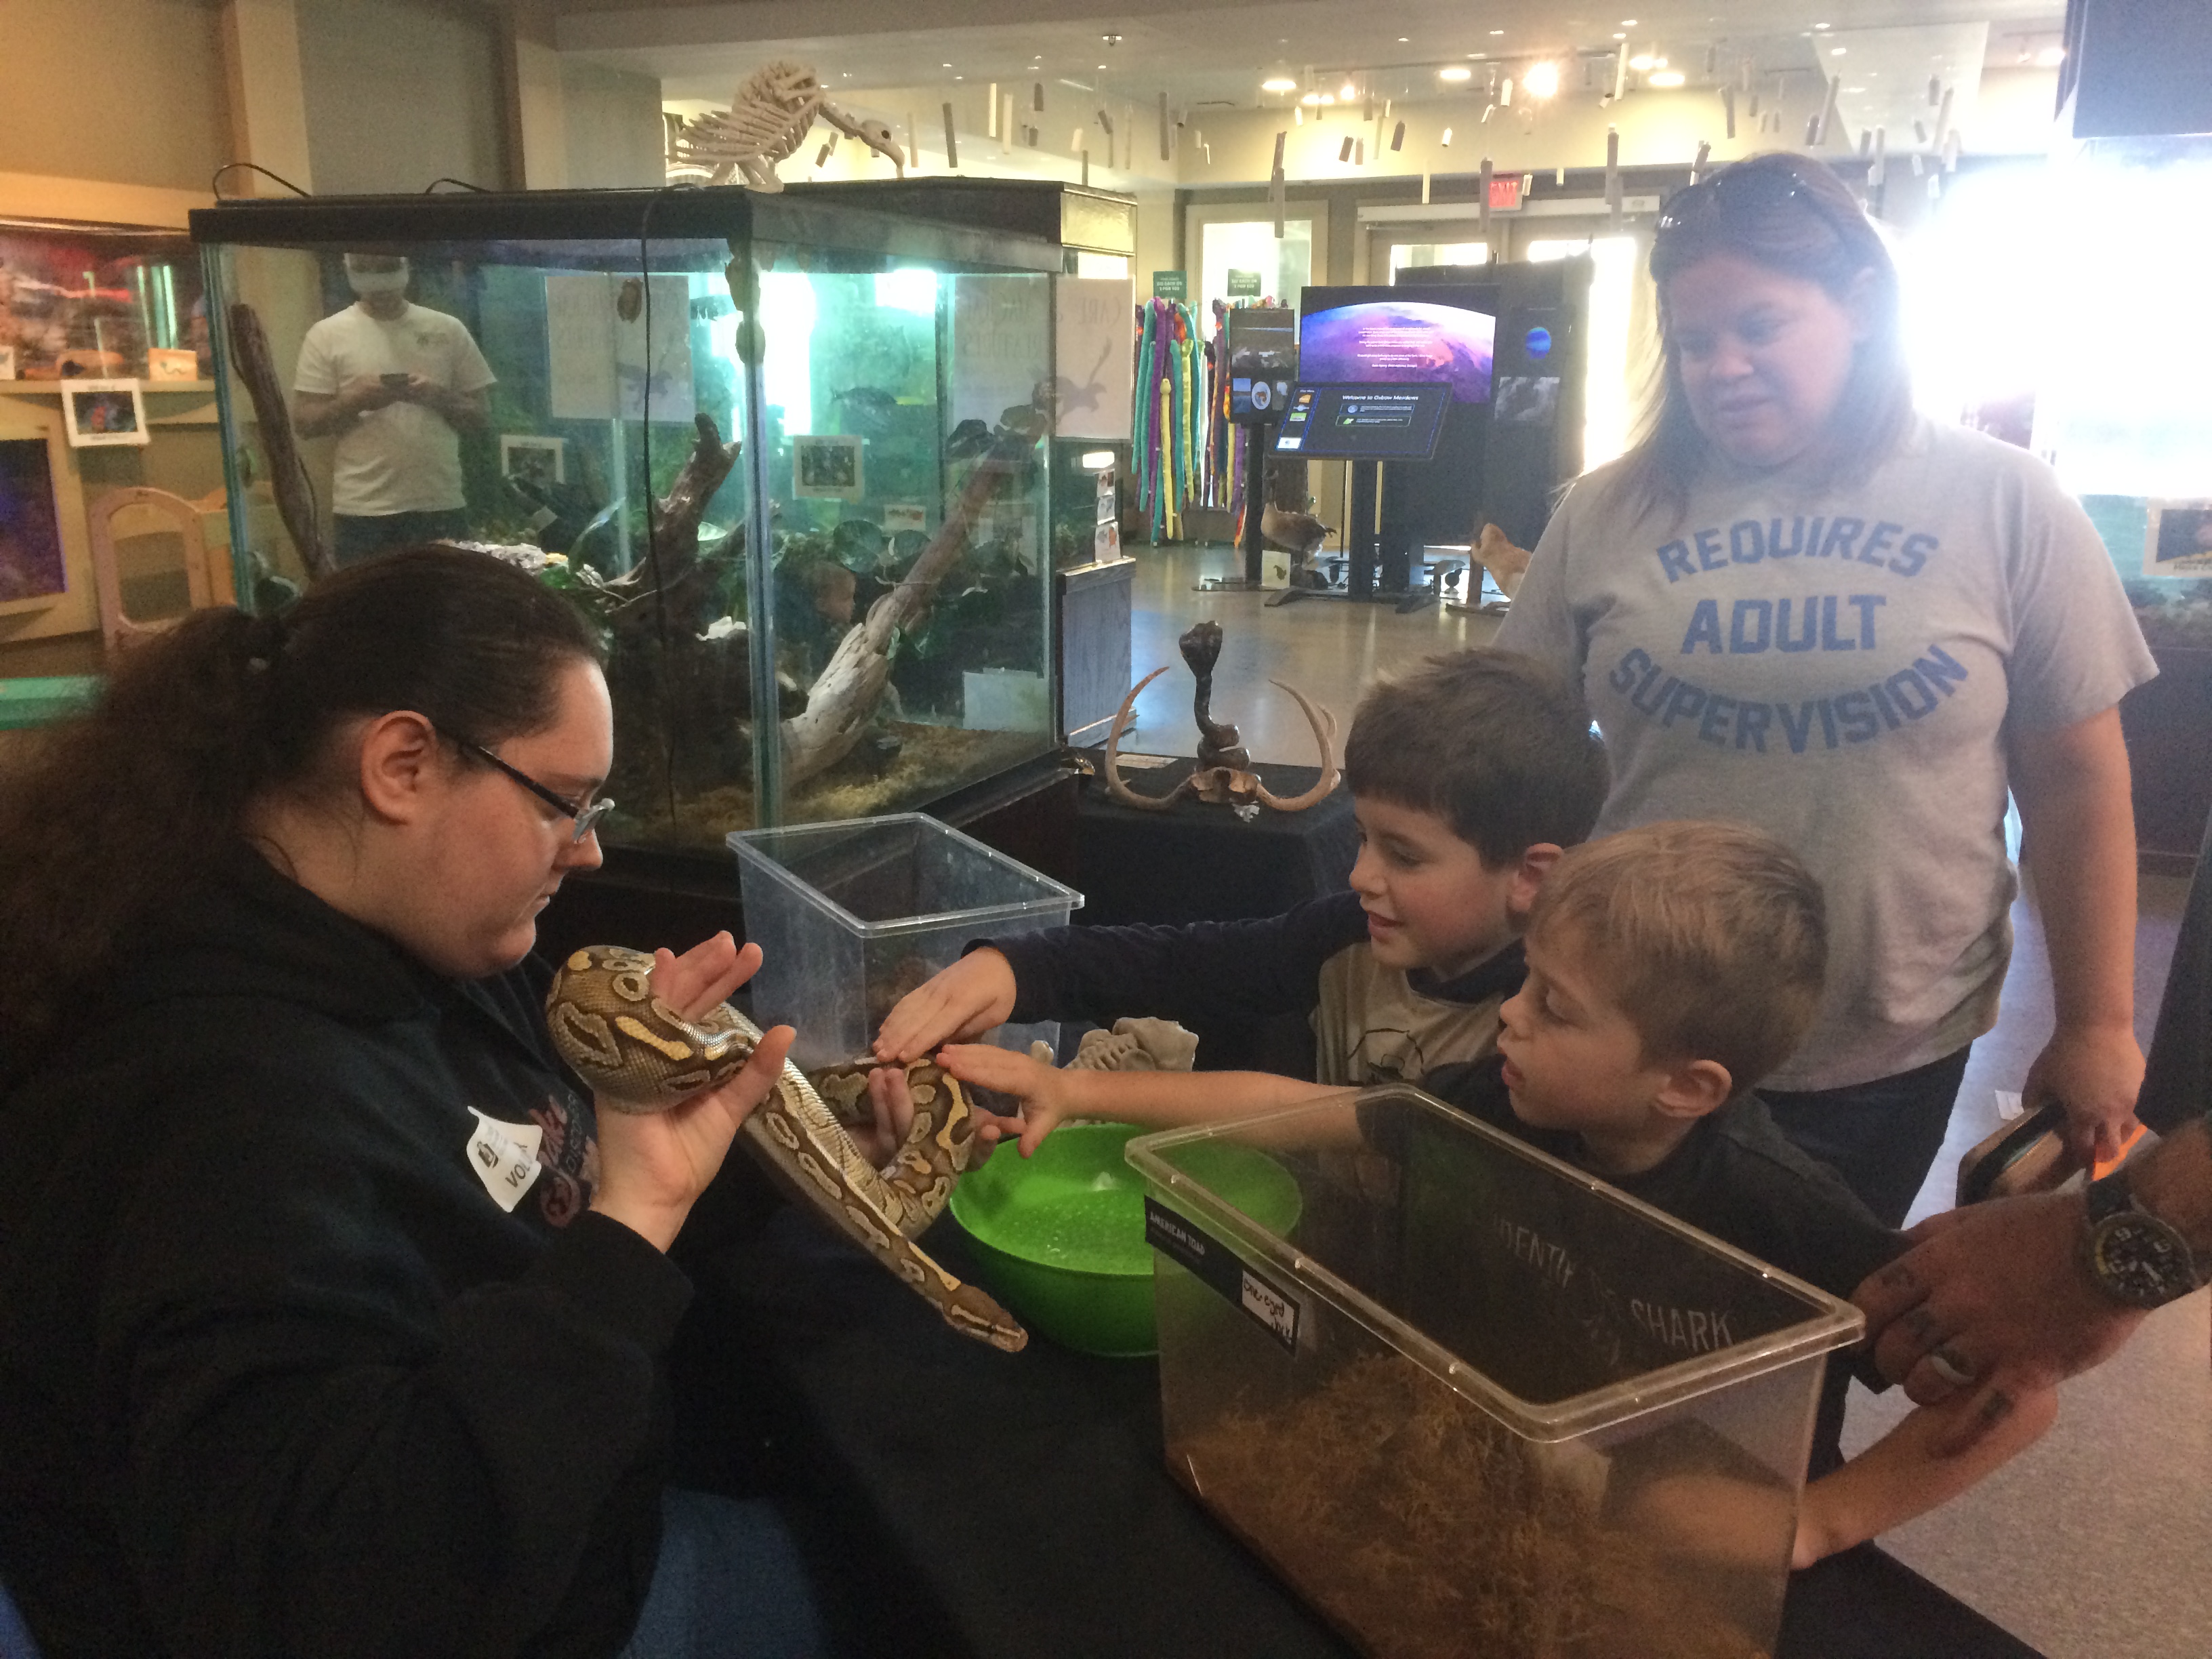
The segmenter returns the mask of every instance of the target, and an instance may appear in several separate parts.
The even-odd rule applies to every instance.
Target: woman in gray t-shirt
[[[1896,271],[1882,241],[1832,172],[1806,158],[1772,154],[1731,166],[1669,201],[1653,244],[1665,372],[1647,433],[1628,454],[1578,483],[1548,526],[1498,641],[1577,673],[1612,755],[1613,785],[1598,832],[1665,818],[1727,817],[1756,823],[1787,842],[1822,879],[1831,915],[1830,983],[1816,1030],[1762,1091],[1793,1139],[1834,1165],[1883,1220],[1900,1222],[1938,1153],[1972,1040],[1992,1024],[2011,946],[2008,913],[2016,886],[2003,836],[2008,791],[2018,799],[2052,967],[2056,1031],[2027,1079],[2027,1104],[2063,1101],[2076,1148],[2112,1152],[2130,1121],[2143,1065],[2131,1028],[2136,845],[2118,701],[2154,671],[2102,543],[2047,467],[2017,448],[1914,414],[1901,343]]]

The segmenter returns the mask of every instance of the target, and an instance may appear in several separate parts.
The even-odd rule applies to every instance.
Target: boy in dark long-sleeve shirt
[[[1269,919],[1171,927],[1065,928],[982,943],[894,1008],[875,1044],[879,1059],[908,1059],[1013,1018],[1109,1021],[1122,1016],[1160,1016],[1194,1026],[1303,1013],[1314,1030],[1315,1062],[1310,1083],[1249,1074],[1208,1074],[1209,1100],[1226,1103],[1324,1085],[1419,1079],[1435,1065],[1486,1054],[1497,1034],[1497,1007],[1520,983],[1519,932],[1544,874],[1562,849],[1586,836],[1606,793],[1606,761],[1579,699],[1546,669],[1515,654],[1483,650],[1437,657],[1363,698],[1346,744],[1345,772],[1363,842],[1349,890]]]

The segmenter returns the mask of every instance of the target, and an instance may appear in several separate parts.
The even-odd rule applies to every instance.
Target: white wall
[[[0,9],[0,173],[94,180],[193,192],[204,198],[214,169],[228,158],[227,102],[217,5],[211,0],[9,0]]]
[[[439,177],[452,177],[495,190],[505,179],[497,37],[488,13],[477,8],[436,3],[436,0],[298,0],[299,33],[314,185],[318,194],[419,191]]]
[[[655,78],[617,71],[576,60],[562,61],[562,90],[567,131],[567,185],[572,188],[651,187],[665,182],[660,84]]]

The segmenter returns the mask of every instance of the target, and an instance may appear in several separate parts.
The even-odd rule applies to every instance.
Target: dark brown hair
[[[554,716],[556,676],[571,662],[599,657],[595,634],[568,601],[496,557],[449,547],[425,547],[394,553],[329,577],[283,612],[257,618],[231,608],[199,611],[119,655],[99,702],[9,757],[0,786],[0,1072],[24,1060],[50,1031],[70,998],[100,975],[119,945],[208,873],[240,839],[248,804],[276,791],[318,792],[334,773],[333,734],[346,721],[406,708],[425,714],[445,737],[489,744],[544,728]]]
[[[1562,938],[1638,1032],[1645,1058],[1654,1061],[1715,1060],[1726,1067],[1740,1095],[1783,1064],[1797,1048],[1816,1012],[1824,982],[1826,943],[1824,898],[1818,882],[1787,846],[1762,831],[1732,823],[1679,821],[1653,823],[1619,832],[1570,852],[1547,877],[1531,914],[1528,937],[1547,943]]]
[[[1911,416],[1910,377],[1905,354],[1898,275],[1887,246],[1846,186],[1825,163],[1794,154],[1772,152],[1735,163],[1669,198],[1654,240],[1649,268],[1659,294],[1660,356],[1638,420],[1638,436],[1620,464],[1613,485],[1633,512],[1662,506],[1680,514],[1690,488],[1711,459],[1707,441],[1694,422],[1680,380],[1678,349],[1673,339],[1666,288],[1670,277],[1715,253],[1731,253],[1786,275],[1816,283],[1840,302],[1867,283],[1859,299],[1870,331],[1857,345],[1853,371],[1829,423],[1831,478],[1862,478],[1892,449]]]
[[[1351,793],[1438,814],[1494,868],[1516,864],[1528,847],[1543,842],[1569,847],[1586,838],[1595,822],[1611,783],[1607,760],[1584,702],[1559,674],[1534,659],[1505,650],[1484,649],[1431,656],[1406,674],[1376,683],[1358,705],[1345,749],[1345,778]]]

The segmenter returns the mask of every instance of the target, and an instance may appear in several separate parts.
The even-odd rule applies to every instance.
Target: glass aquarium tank
[[[152,228],[0,218],[0,380],[50,383],[72,378],[149,380],[162,383],[206,381],[213,373],[198,261],[184,234]]]
[[[266,606],[342,565],[425,538],[482,544],[571,596],[604,629],[617,730],[610,842],[720,856],[732,830],[891,813],[934,801],[1052,750],[1050,464],[1054,412],[1051,287],[1063,253],[1048,237],[927,210],[933,180],[841,201],[834,186],[763,195],[734,188],[244,201],[193,214],[213,313],[240,589]]]

